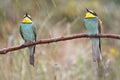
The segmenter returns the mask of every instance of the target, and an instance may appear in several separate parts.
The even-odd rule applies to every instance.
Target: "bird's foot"
[[[24,44],[21,45],[22,49],[23,48],[27,46]]]

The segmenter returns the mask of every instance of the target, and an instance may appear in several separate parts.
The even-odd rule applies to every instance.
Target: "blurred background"
[[[103,23],[103,28],[102,33],[116,34],[120,35],[120,0],[0,0],[0,49],[8,47],[16,46],[24,43],[19,33],[20,23],[23,18],[24,14],[27,12],[30,14],[35,24],[35,28],[37,29],[36,34],[37,32],[37,40],[41,39],[45,39],[75,34],[84,33],[86,32],[83,21],[86,12],[85,8],[87,8],[95,11],[99,16]],[[0,55],[0,79],[3,80],[93,80],[97,79],[96,74],[97,76],[97,66],[92,60],[92,49],[90,40],[86,38],[82,38],[84,39],[78,39],[61,42],[46,44],[37,45],[36,49],[35,60],[35,67],[32,67],[29,63],[29,52],[27,48],[19,50],[12,52],[9,53],[11,54]],[[120,78],[120,40],[102,38],[101,40],[102,50],[103,62],[106,69],[105,74],[106,80],[119,80]]]

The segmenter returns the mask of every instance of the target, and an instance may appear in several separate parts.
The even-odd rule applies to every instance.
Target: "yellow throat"
[[[89,12],[87,12],[85,18],[92,18],[96,17],[96,16]]]
[[[32,21],[30,18],[26,17],[21,21],[24,23],[31,23]]]

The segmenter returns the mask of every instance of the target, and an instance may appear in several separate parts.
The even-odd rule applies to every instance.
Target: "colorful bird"
[[[24,16],[24,17],[20,25],[20,33],[26,44],[28,42],[32,42],[36,41],[36,36],[34,24],[32,21],[32,18],[30,17],[31,16],[26,13]],[[35,45],[28,47],[30,51],[30,64],[34,66],[34,59],[35,49]]]
[[[102,24],[100,19],[99,19],[97,14],[93,11],[86,8],[87,12],[85,17],[84,20],[85,27],[87,31],[87,32],[89,35],[94,34],[100,34],[101,32]],[[102,60],[101,51],[101,47],[100,38],[90,38],[92,42],[92,46],[93,56],[93,61],[101,62],[100,61]]]

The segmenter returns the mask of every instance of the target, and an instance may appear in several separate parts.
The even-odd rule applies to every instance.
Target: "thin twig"
[[[83,34],[77,34],[66,36],[59,37],[55,38],[47,39],[42,39],[35,42],[26,43],[21,45],[18,45],[14,47],[12,47],[0,49],[0,54],[5,54],[11,51],[14,51],[24,48],[34,45],[43,44],[57,42],[62,41],[75,39],[80,38],[87,38],[92,37],[97,38],[101,37],[99,38],[107,38],[120,39],[120,35],[112,34],[103,34],[93,35],[89,35],[85,33],[81,33]]]

